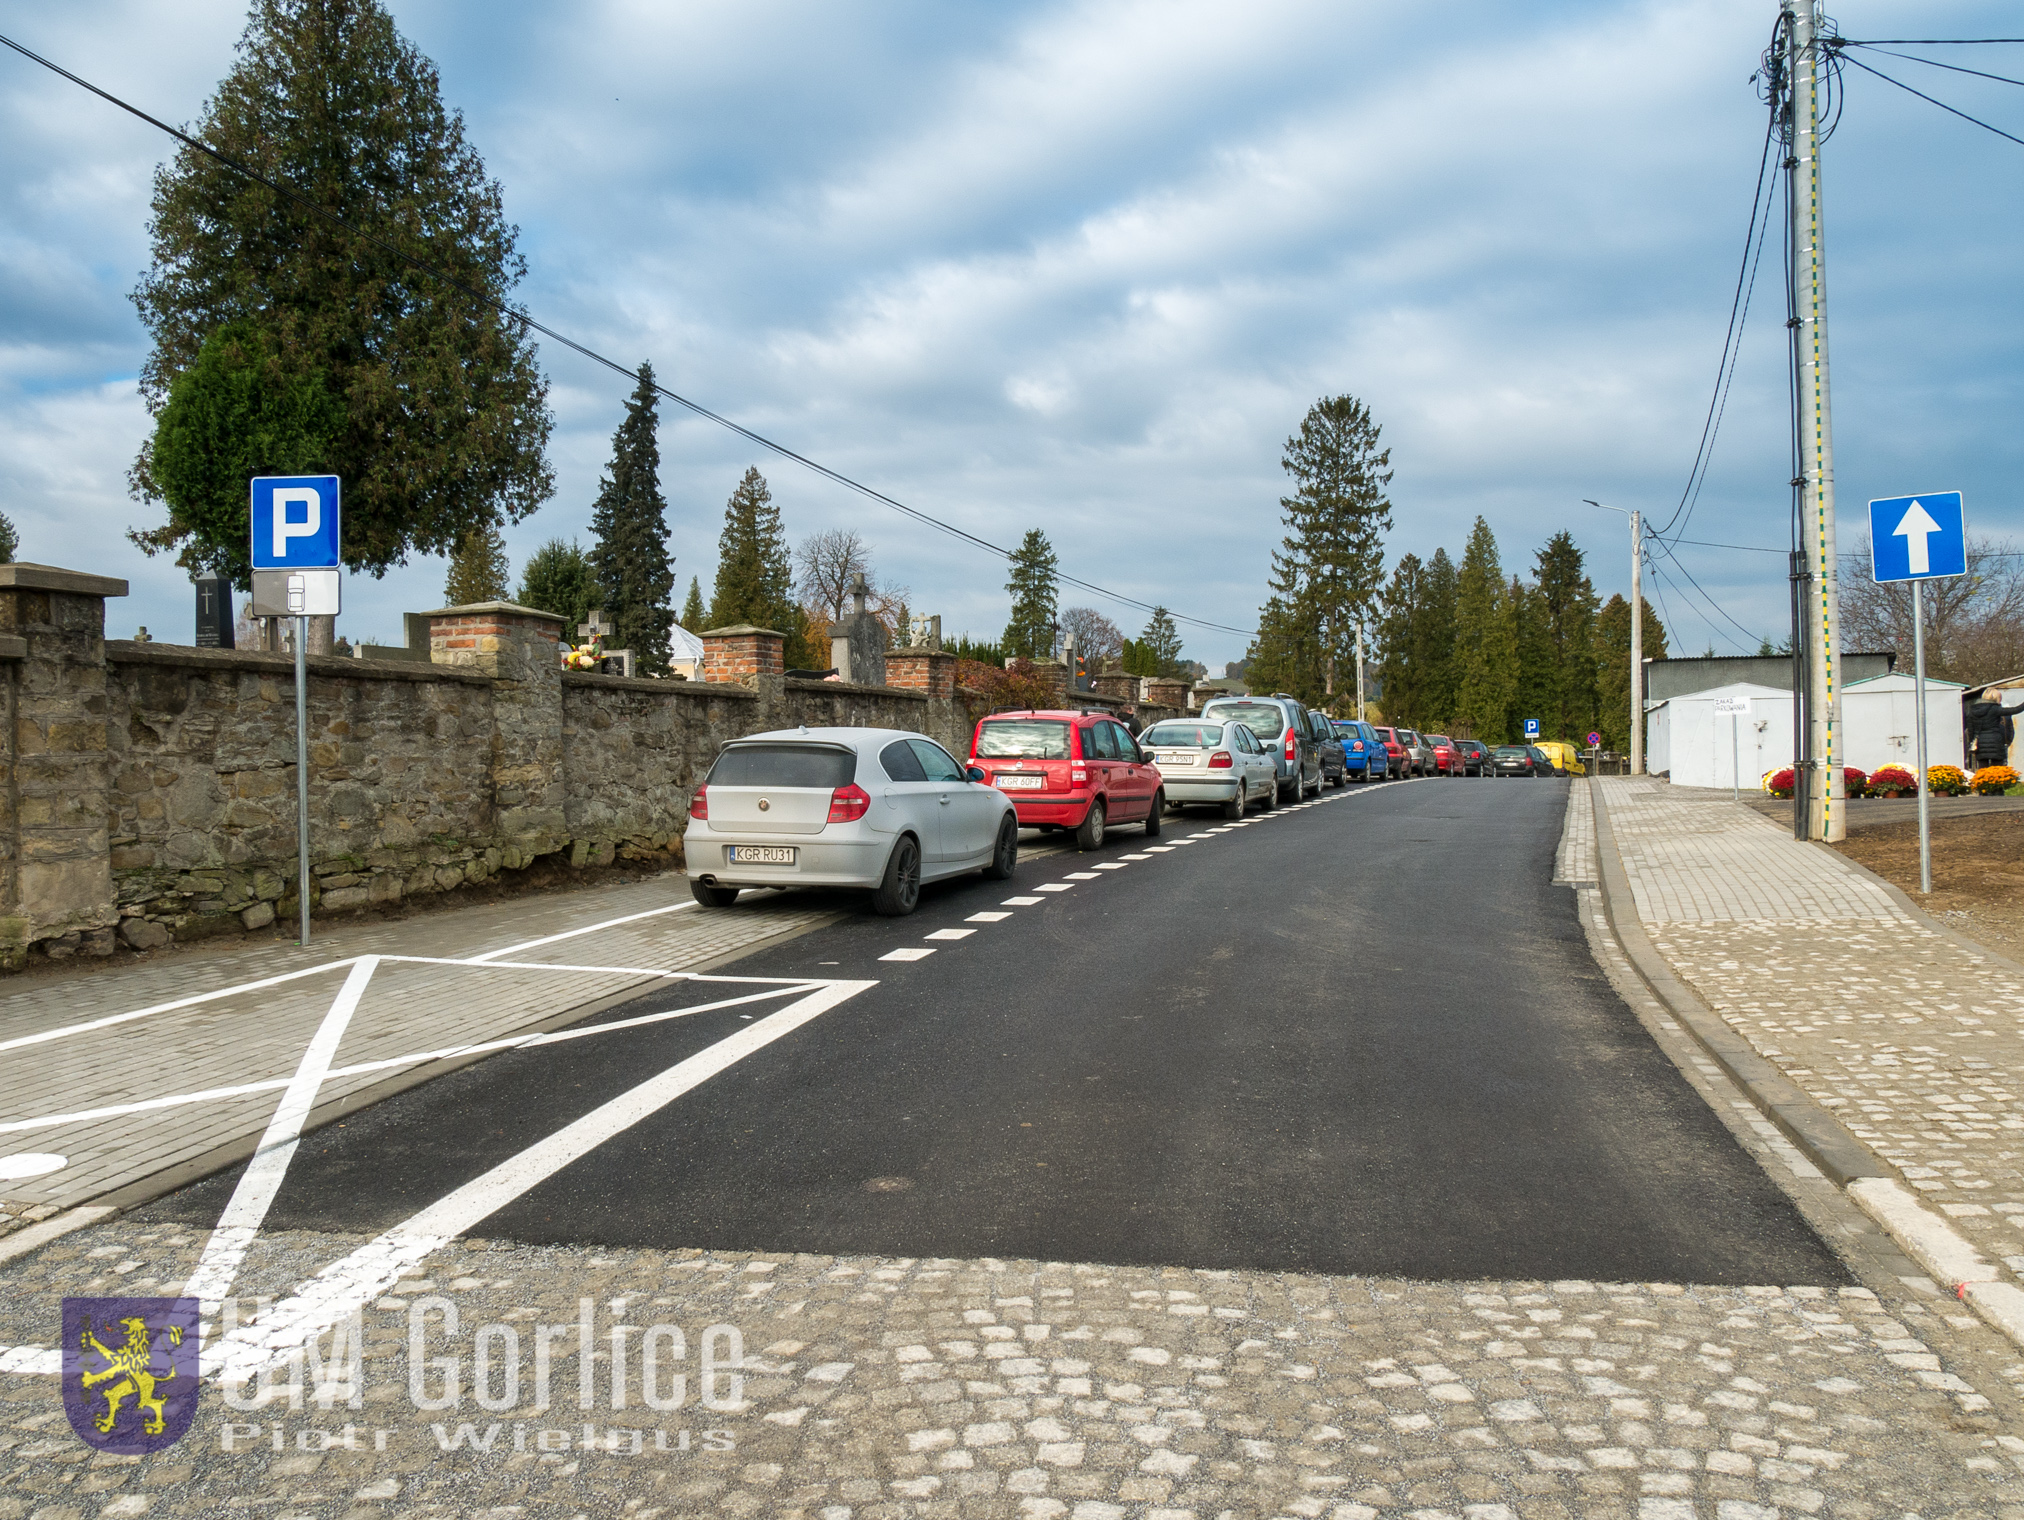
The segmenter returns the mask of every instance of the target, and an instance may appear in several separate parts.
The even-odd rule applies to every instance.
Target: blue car
[[[1361,781],[1373,781],[1387,779],[1388,751],[1370,724],[1356,720],[1335,720],[1334,725],[1342,740],[1348,776]]]

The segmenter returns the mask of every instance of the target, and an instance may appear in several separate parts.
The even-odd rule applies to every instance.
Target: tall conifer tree
[[[1547,711],[1540,713],[1551,737],[1581,744],[1597,720],[1596,664],[1594,639],[1597,598],[1584,566],[1584,555],[1565,530],[1550,539],[1537,556],[1536,601],[1540,635],[1551,671]]]
[[[1510,621],[1510,606],[1495,539],[1486,521],[1479,515],[1472,530],[1457,579],[1455,720],[1482,742],[1493,745],[1509,741],[1509,719],[1516,686],[1515,652]]]
[[[449,605],[467,605],[490,601],[502,601],[507,598],[510,568],[502,534],[496,524],[487,523],[466,535],[451,556],[446,582],[445,597]]]
[[[1629,748],[1631,714],[1630,637],[1630,610],[1627,598],[1615,593],[1597,616],[1596,635],[1598,728],[1606,748],[1625,754]],[[1649,600],[1641,600],[1643,620],[1641,655],[1647,659],[1667,658],[1667,642],[1663,624]]]
[[[1425,567],[1417,556],[1409,553],[1399,559],[1383,595],[1378,627],[1380,700],[1388,720],[1416,730],[1431,720],[1427,710],[1428,684],[1422,662],[1426,643],[1421,631]]]
[[[1453,716],[1457,694],[1456,663],[1458,579],[1455,567],[1444,548],[1437,548],[1426,566],[1413,629],[1414,651],[1422,692],[1423,722],[1445,728]]]
[[[699,578],[692,576],[691,584],[679,620],[680,626],[692,634],[701,634],[707,626],[707,614],[700,590]]]
[[[795,597],[792,563],[781,517],[766,481],[755,466],[748,469],[727,502],[714,591],[708,618],[712,627],[748,625],[775,630],[785,635],[784,658],[788,668],[809,668],[814,653],[805,647],[803,612]]]
[[[601,594],[587,556],[575,542],[554,538],[545,543],[530,556],[523,568],[521,586],[515,599],[522,605],[555,613],[564,619],[562,638],[573,645],[579,636],[577,630],[587,621],[589,613],[600,605]]]
[[[1005,588],[1012,596],[1011,614],[1001,642],[1009,655],[1029,659],[1054,657],[1054,627],[1057,605],[1058,568],[1056,556],[1044,532],[1031,528],[1012,557],[1012,571]]]
[[[664,500],[658,482],[657,402],[650,364],[642,364],[625,417],[614,435],[612,460],[593,508],[591,526],[596,541],[587,556],[601,592],[605,615],[614,628],[611,647],[632,650],[635,671],[659,676],[667,674],[674,579]]]

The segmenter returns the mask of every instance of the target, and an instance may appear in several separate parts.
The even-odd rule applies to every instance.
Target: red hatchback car
[[[1074,829],[1078,849],[1099,847],[1111,825],[1141,822],[1148,837],[1159,834],[1165,805],[1160,772],[1121,723],[1103,713],[1089,711],[1023,710],[994,713],[979,721],[974,734],[969,763],[984,770],[992,783],[1012,798],[1020,825],[1049,831]]]
[[[1436,760],[1435,770],[1436,776],[1457,776],[1463,774],[1463,761],[1460,749],[1448,735],[1428,734],[1426,738],[1429,745],[1433,748]]]
[[[1375,726],[1374,731],[1387,752],[1387,778],[1398,778],[1408,774],[1409,757],[1404,746],[1398,738],[1393,728],[1389,726]]]

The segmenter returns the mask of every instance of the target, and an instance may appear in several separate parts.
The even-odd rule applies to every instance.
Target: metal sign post
[[[1873,578],[1879,583],[1911,582],[1915,663],[1915,737],[1921,889],[1923,895],[1931,892],[1931,863],[1922,580],[1960,576],[1966,573],[1964,509],[1961,492],[1946,492],[1870,501]]]
[[[1713,714],[1717,717],[1724,715],[1730,716],[1732,725],[1732,800],[1740,801],[1740,745],[1739,738],[1740,720],[1751,713],[1751,699],[1747,697],[1716,697],[1713,702]]]
[[[309,617],[341,612],[340,481],[336,476],[260,477],[251,480],[252,612],[255,616],[290,617],[295,620],[294,659],[297,754],[299,943],[307,945],[310,939],[310,855],[306,651]]]

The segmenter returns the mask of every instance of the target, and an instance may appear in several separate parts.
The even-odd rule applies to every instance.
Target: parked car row
[[[1078,849],[1098,848],[1115,825],[1134,825],[1157,837],[1165,814],[1192,805],[1213,806],[1231,819],[1336,786],[1408,775],[1554,775],[1561,770],[1542,746],[1504,746],[1491,753],[1475,741],[1326,717],[1284,694],[1213,699],[1199,717],[1160,721],[1136,736],[1112,714],[1091,709],[992,712],[974,727],[967,764],[925,735],[878,728],[802,728],[754,735],[727,743],[692,798],[685,848],[692,895],[705,907],[726,907],[749,887],[827,886],[869,889],[874,911],[893,916],[912,912],[924,883],[976,870],[1001,881],[1015,872],[1020,829],[1072,833]]]

